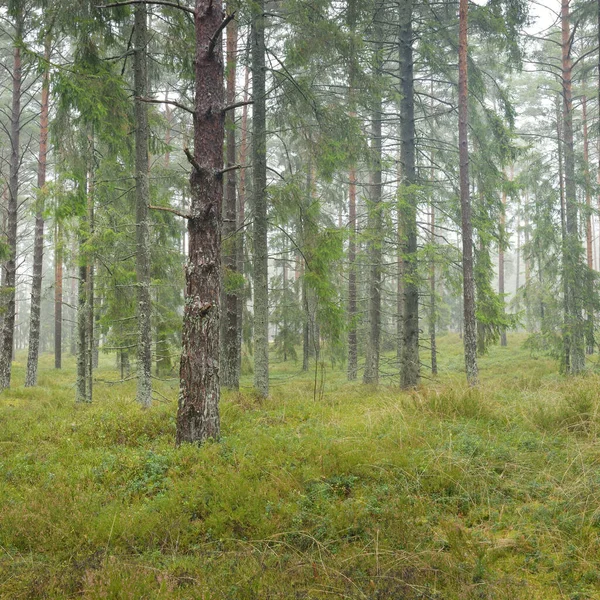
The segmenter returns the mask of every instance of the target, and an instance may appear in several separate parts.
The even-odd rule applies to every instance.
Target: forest
[[[0,0],[0,598],[168,599],[591,600],[600,598],[600,100],[600,0]]]

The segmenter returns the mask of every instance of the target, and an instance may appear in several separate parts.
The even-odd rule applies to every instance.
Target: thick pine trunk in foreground
[[[266,87],[264,21],[264,0],[258,0],[253,4],[252,39],[253,112],[252,161],[253,173],[254,247],[254,387],[261,396],[266,397],[269,391],[268,321],[268,245],[267,240],[268,228],[267,224],[266,169]]]
[[[468,115],[467,31],[468,9],[468,0],[460,0],[459,11],[459,149],[460,171],[460,191],[462,230],[463,286],[464,336],[463,336],[466,372],[469,385],[476,385],[478,381],[477,350],[477,339],[475,309],[475,292],[473,254],[473,232],[471,218],[471,205],[469,183]]]
[[[22,64],[20,45],[22,34],[22,26],[21,19],[18,15],[15,19],[16,27],[15,38],[17,42],[13,51],[11,130],[10,142],[11,146],[9,173],[7,216],[7,241],[9,257],[4,266],[5,279],[3,287],[5,313],[3,320],[0,353],[0,389],[10,388],[14,337],[16,302],[15,290],[16,282],[17,222],[19,182],[19,172],[21,161],[20,149]]]
[[[576,192],[574,144],[573,134],[572,73],[569,0],[562,0],[561,11],[562,46],[563,135],[566,236],[563,261],[565,285],[567,296],[566,304],[567,312],[565,317],[569,348],[569,373],[579,374],[585,367],[584,339],[581,296],[579,292],[582,274],[581,247],[578,229],[578,212]]]
[[[400,107],[401,130],[402,206],[401,214],[404,234],[406,239],[404,262],[404,285],[403,340],[401,364],[401,386],[406,389],[418,385],[420,375],[419,336],[417,241],[417,195],[414,187],[416,183],[413,60],[412,0],[406,0],[400,4],[399,49],[401,98]]]
[[[150,260],[149,193],[149,155],[148,148],[149,132],[147,104],[140,99],[148,96],[147,46],[147,7],[143,3],[135,6],[134,45],[134,85],[135,103],[134,107],[136,127],[135,132],[136,211],[136,261],[138,333],[137,366],[137,401],[145,408],[151,406],[152,400],[152,337],[151,314],[152,308],[150,286],[151,281]]]
[[[189,251],[186,269],[186,287],[182,337],[182,352],[180,366],[180,387],[177,420],[177,443],[201,443],[208,439],[218,439],[220,435],[219,401],[220,397],[219,364],[220,337],[221,237],[223,186],[222,179],[224,131],[224,109],[223,58],[219,31],[224,18],[221,0],[196,0],[194,17],[196,37],[195,74],[194,155],[189,157],[192,164],[190,210],[188,219]]]
[[[226,176],[226,185],[224,191],[223,256],[223,265],[225,272],[225,283],[223,293],[223,301],[221,357],[221,382],[224,387],[239,390],[239,376],[237,340],[238,336],[238,299],[239,295],[236,232],[237,226],[236,171],[231,169]],[[234,104],[236,88],[236,60],[238,36],[237,24],[234,20],[229,23],[227,31],[227,88],[226,97],[228,106]],[[227,155],[226,167],[232,169],[236,163],[236,145],[235,110],[229,110],[225,122]]]
[[[48,144],[49,83],[49,69],[47,65],[43,77],[40,119],[40,137],[37,182],[37,188],[39,196],[37,200],[35,223],[33,269],[31,300],[28,357],[25,386],[29,387],[37,385],[38,359],[39,355],[41,299],[44,237],[44,208],[41,196],[44,190],[46,179],[46,171]],[[50,61],[50,40],[48,36],[45,43],[45,60]]]

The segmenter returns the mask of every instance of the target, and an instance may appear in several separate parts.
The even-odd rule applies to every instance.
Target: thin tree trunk
[[[505,311],[505,264],[504,241],[506,233],[506,211],[507,195],[506,188],[503,186],[502,193],[502,204],[500,218],[500,239],[498,257],[498,291],[500,299],[502,303],[503,311]],[[503,348],[507,346],[507,336],[506,329],[503,327],[500,335],[500,344]]]
[[[574,374],[580,373],[585,368],[585,358],[581,298],[578,290],[581,284],[581,247],[578,230],[578,213],[576,192],[574,143],[573,139],[572,72],[569,0],[562,0],[561,9],[562,57],[563,126],[563,139],[565,174],[564,173],[565,191],[566,225],[567,237],[565,251],[564,276],[567,282],[567,301],[566,328],[569,336],[570,360],[569,373]]]
[[[147,103],[140,99],[148,96],[148,74],[147,63],[148,25],[147,8],[145,4],[137,4],[135,8],[134,35],[134,87],[135,101],[134,106],[136,127],[135,132],[136,209],[136,260],[138,337],[137,360],[137,400],[145,409],[152,405],[152,332],[151,315],[152,309],[150,285],[151,281],[150,256],[149,192],[149,152],[148,148],[149,132]]]
[[[265,0],[257,0],[253,5],[252,28],[253,121],[252,151],[254,215],[254,387],[261,396],[266,397],[269,391],[268,318],[269,314],[268,297],[268,266],[266,174],[266,110],[265,27],[264,10]]]
[[[224,257],[223,264],[225,272],[225,284],[223,294],[222,348],[221,352],[222,360],[221,380],[224,386],[235,390],[239,389],[239,378],[237,341],[238,335],[238,296],[240,292],[237,277],[238,272],[236,234],[237,224],[236,179],[236,172],[232,170],[226,174],[226,186],[224,192],[224,223],[223,227],[224,245],[223,249]],[[236,64],[238,37],[237,22],[233,20],[228,24],[227,35],[227,104],[231,105],[235,102],[236,88]],[[235,113],[233,109],[227,112],[225,124],[227,156],[226,164],[227,168],[233,168],[236,163],[236,144]]]
[[[76,392],[76,402],[89,402],[87,391],[87,363],[86,359],[87,337],[88,330],[86,326],[87,300],[87,280],[88,270],[85,257],[83,253],[86,237],[83,231],[85,226],[85,223],[80,223],[79,244],[79,251],[78,255],[79,265],[78,297],[77,320],[77,369]]]
[[[588,297],[586,309],[587,316],[586,325],[586,354],[592,354],[594,349],[594,310],[592,298],[594,293],[592,280],[593,262],[593,245],[592,222],[591,191],[589,160],[588,124],[587,119],[587,99],[585,95],[582,98],[582,108],[583,130],[584,154],[585,191],[586,209],[586,254],[588,271],[586,274],[586,293]]]
[[[94,293],[94,255],[90,252],[86,257],[87,262],[85,326],[86,330],[85,362],[86,372],[86,390],[87,402],[92,402],[93,398],[93,360],[94,338],[94,306],[95,302]],[[95,145],[93,133],[90,139],[91,150],[90,157],[89,187],[88,185],[87,205],[88,213],[87,217],[88,233],[88,240],[92,239],[94,235],[95,221],[95,172],[94,163]]]
[[[41,102],[40,123],[40,137],[37,182],[38,197],[36,204],[33,268],[28,357],[25,387],[31,387],[37,385],[37,379],[40,335],[40,323],[44,234],[44,208],[42,200],[42,195],[45,187],[48,144],[49,83],[49,67],[46,66],[43,78]],[[51,39],[47,34],[45,42],[45,59],[47,66],[50,59]]]
[[[21,47],[23,22],[19,13],[15,18],[15,42],[13,53],[11,126],[11,133],[10,137],[11,151],[9,169],[9,190],[7,212],[7,233],[8,259],[5,264],[6,279],[3,289],[5,296],[5,310],[3,323],[0,353],[0,389],[10,388],[14,338],[16,310],[16,276],[17,230],[19,179],[19,173],[21,162],[20,148],[22,67]]]
[[[417,207],[418,197],[414,189],[416,182],[415,153],[414,83],[413,76],[413,43],[412,16],[413,4],[412,0],[403,0],[400,5],[399,50],[401,98],[400,108],[401,128],[402,201],[403,208],[402,212],[403,230],[406,237],[406,252],[404,260],[404,309],[403,340],[401,374],[401,384],[403,388],[415,387],[419,382],[420,370],[419,345],[419,300],[417,253]]]
[[[473,264],[473,235],[471,217],[471,205],[469,185],[468,113],[467,27],[468,13],[468,0],[460,0],[459,11],[459,142],[460,164],[460,192],[462,227],[463,281],[464,343],[466,373],[469,385],[473,386],[478,384],[476,316],[475,312],[475,290]]]
[[[62,316],[63,294],[63,253],[62,228],[61,223],[57,221],[55,227],[55,284],[54,307],[54,341],[55,369],[62,369]]]
[[[239,158],[239,162],[242,167],[239,179],[238,206],[238,229],[240,230],[237,237],[237,251],[238,273],[245,274],[245,216],[246,194],[246,167],[248,146],[247,142],[248,132],[248,105],[244,104],[242,111],[241,134]],[[237,312],[238,310],[237,325],[236,356],[237,362],[237,371],[241,377],[242,344],[243,340],[243,323],[245,300],[245,290],[240,290],[238,297]],[[250,69],[246,66],[244,81],[244,102],[248,103],[248,97]]]
[[[369,330],[365,366],[363,377],[363,384],[379,384],[379,375],[381,324],[382,235],[382,98],[379,90],[375,90],[372,95],[371,154],[372,165],[369,216],[369,258],[370,264],[369,287]],[[381,29],[382,5],[378,0],[374,13],[374,29],[373,60],[374,72],[380,77],[382,68],[383,35]]]
[[[195,67],[194,150],[192,160],[190,214],[188,221],[188,237],[189,256],[186,268],[186,286],[180,370],[180,388],[177,419],[177,443],[201,443],[210,438],[217,439],[220,435],[219,401],[220,397],[219,367],[220,335],[220,296],[222,272],[221,259],[221,236],[223,185],[220,173],[223,167],[224,122],[223,110],[224,97],[222,45],[218,33],[225,17],[221,0],[196,0],[195,9],[196,52]]]

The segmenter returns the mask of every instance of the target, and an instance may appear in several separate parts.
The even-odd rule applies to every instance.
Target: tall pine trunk
[[[566,242],[564,252],[564,277],[566,282],[567,302],[566,300],[567,313],[565,317],[569,348],[569,373],[579,374],[585,367],[585,358],[581,296],[579,292],[582,274],[581,247],[578,229],[578,212],[576,192],[574,144],[573,135],[572,72],[569,0],[562,0],[561,9],[562,55],[563,130],[564,172],[566,230]]]
[[[419,338],[417,240],[417,194],[414,188],[416,183],[415,152],[414,86],[413,73],[413,61],[412,0],[406,0],[400,3],[399,52],[401,98],[400,111],[401,126],[402,208],[401,212],[403,229],[406,241],[406,249],[404,259],[404,289],[403,340],[401,370],[401,384],[404,389],[418,385],[420,375]]]
[[[588,133],[587,110],[587,98],[583,94],[582,101],[582,110],[584,153],[584,170],[585,190],[586,212],[586,257],[588,270],[586,274],[586,285],[585,292],[587,296],[586,307],[587,318],[586,325],[586,354],[592,354],[594,350],[594,316],[593,295],[594,293],[592,275],[593,267],[593,243],[592,220],[591,193],[591,187],[589,161],[589,148]]]
[[[0,354],[0,389],[10,388],[15,325],[16,303],[16,270],[18,201],[19,183],[19,173],[21,162],[21,155],[20,150],[22,66],[21,50],[22,32],[23,23],[21,15],[17,14],[15,18],[15,43],[13,52],[12,97],[10,139],[11,148],[9,168],[9,176],[7,214],[7,235],[8,257],[4,267],[5,279],[3,287],[5,312],[2,327]]]
[[[504,240],[506,229],[506,212],[507,194],[506,189],[504,186],[502,190],[501,203],[502,203],[500,217],[500,239],[498,253],[498,293],[504,312],[505,308],[505,263]],[[500,344],[503,348],[507,346],[507,336],[506,329],[502,328],[500,336]]]
[[[268,244],[267,203],[266,188],[267,184],[266,171],[267,164],[266,153],[266,93],[264,0],[258,0],[253,4],[252,27],[252,40],[253,115],[252,155],[253,183],[254,242],[253,246],[254,260],[254,387],[261,396],[266,397],[269,391],[268,318],[269,313],[268,298]]]
[[[236,234],[237,225],[236,174],[234,167],[236,163],[236,145],[235,112],[232,110],[227,113],[225,122],[227,155],[226,160],[226,165],[230,170],[226,176],[226,185],[224,190],[223,259],[225,282],[223,293],[222,343],[221,358],[222,356],[221,381],[224,386],[235,390],[239,389],[239,377],[237,341],[238,335],[238,297],[239,293]],[[231,21],[228,26],[227,33],[227,88],[226,92],[227,102],[230,106],[235,103],[236,83],[236,63],[238,36],[237,22]]]
[[[463,280],[463,297],[464,331],[463,338],[467,379],[469,385],[476,385],[478,381],[477,350],[477,338],[475,308],[475,292],[473,254],[473,231],[471,217],[471,204],[469,184],[468,112],[468,66],[467,62],[468,38],[468,0],[460,0],[459,9],[459,149],[460,171],[460,192],[462,236]]]
[[[54,255],[55,265],[55,279],[54,302],[54,341],[55,369],[62,369],[62,319],[63,297],[63,250],[62,227],[61,223],[57,221],[55,225],[55,251]]]
[[[50,35],[46,35],[45,44],[45,56],[46,65],[43,77],[41,102],[40,123],[40,136],[37,181],[38,197],[36,203],[32,288],[31,295],[30,325],[27,369],[25,383],[26,388],[37,385],[37,379],[40,335],[40,320],[44,240],[44,208],[42,198],[46,181],[46,173],[48,142],[49,87],[49,68],[48,63],[50,59],[51,43]]]
[[[135,132],[136,211],[136,259],[138,335],[137,362],[137,400],[145,409],[152,404],[152,337],[151,314],[152,309],[150,285],[151,281],[150,262],[149,189],[149,152],[148,148],[149,132],[147,104],[142,99],[148,97],[147,45],[148,41],[147,8],[145,4],[137,4],[135,8],[134,35],[134,87],[135,101],[134,106],[136,127]]]
[[[372,94],[371,135],[371,158],[372,164],[370,188],[371,188],[368,224],[369,238],[369,249],[368,253],[370,265],[368,319],[369,324],[365,367],[363,375],[363,384],[377,384],[379,380],[381,325],[382,248],[382,123],[383,115],[381,90],[375,89]],[[383,17],[382,3],[378,0],[374,13],[374,21],[373,68],[376,75],[381,77],[383,44],[382,21]],[[376,85],[382,85],[379,81]]]
[[[192,165],[190,211],[188,221],[188,259],[186,267],[186,287],[182,337],[182,350],[180,366],[180,387],[177,420],[177,443],[201,443],[210,438],[217,439],[220,435],[219,401],[220,397],[219,365],[220,337],[221,244],[223,184],[222,179],[224,131],[224,107],[223,60],[220,33],[225,15],[220,0],[196,0],[194,17],[196,38],[195,73],[194,152],[188,156]]]

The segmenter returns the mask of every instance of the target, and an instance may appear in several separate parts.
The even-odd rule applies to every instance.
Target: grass
[[[51,367],[51,357],[42,357],[40,388],[23,389],[24,356],[15,365],[15,386],[0,396],[0,598],[171,599],[478,599],[600,599],[600,444],[600,376],[592,374],[574,380],[559,377],[554,362],[528,354],[513,335],[510,348],[494,348],[481,361],[481,386],[473,391],[464,385],[460,342],[454,335],[439,338],[441,375],[412,393],[401,393],[393,384],[372,388],[346,382],[342,370],[327,369],[322,395],[315,402],[312,375],[302,376],[296,363],[275,364],[271,398],[260,403],[245,386],[241,394],[225,394],[222,404],[223,440],[203,446],[174,448],[177,381],[159,383],[162,400],[145,413],[134,403],[135,383],[109,384],[117,376],[106,357],[98,370],[94,405],[74,405],[74,363],[58,374]]]

